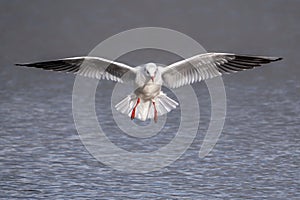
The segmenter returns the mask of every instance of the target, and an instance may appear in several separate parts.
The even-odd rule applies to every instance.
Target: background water
[[[117,1],[1,1],[0,5],[0,56],[0,178],[0,198],[7,199],[13,198],[82,199],[122,199],[126,198],[139,199],[143,198],[158,199],[296,199],[300,199],[299,180],[299,163],[300,93],[298,54],[299,27],[297,23],[299,19],[299,2],[290,0],[258,1],[244,2],[238,1],[160,1],[156,3],[136,1],[125,2]],[[283,61],[258,69],[224,77],[228,107],[225,127],[217,144],[207,157],[200,159],[198,153],[208,126],[210,116],[208,91],[204,83],[193,84],[198,96],[201,115],[201,121],[197,136],[192,144],[182,157],[169,166],[158,171],[142,174],[133,174],[117,171],[99,162],[90,155],[81,142],[75,128],[72,113],[72,91],[74,76],[14,67],[12,63],[57,58],[89,54],[90,50],[100,42],[110,36],[124,30],[143,26],[160,26],[180,31],[192,37],[210,51],[232,52],[280,56],[284,57]],[[108,136],[115,144],[125,149],[140,152],[154,150],[168,143],[174,136],[174,129],[149,139],[135,139],[119,132],[111,122],[110,97],[114,84],[104,80],[97,92],[96,101],[97,113],[101,122],[106,130],[111,130]],[[132,52],[118,59],[132,65],[153,61],[166,64],[179,60],[176,56],[155,51]],[[169,123],[170,128],[177,124],[176,117],[181,112],[177,110],[167,116],[175,121]]]

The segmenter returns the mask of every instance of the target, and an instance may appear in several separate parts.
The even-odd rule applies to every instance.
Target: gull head
[[[151,77],[150,78],[153,82],[156,75],[158,68],[156,64],[154,63],[148,63],[144,65],[144,72],[147,77]]]

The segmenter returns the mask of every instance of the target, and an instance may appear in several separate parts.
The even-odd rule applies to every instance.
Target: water
[[[263,86],[266,80],[256,80],[251,86],[228,84],[227,88],[228,102],[228,113],[224,130],[217,144],[211,153],[203,159],[198,159],[198,152],[203,139],[203,133],[207,128],[209,116],[209,110],[205,108],[209,98],[204,84],[196,84],[195,87],[202,97],[200,101],[202,125],[194,142],[184,155],[174,163],[169,166],[158,171],[142,174],[133,174],[116,171],[94,159],[87,151],[82,144],[75,129],[72,116],[70,84],[50,84],[42,88],[37,86],[28,89],[24,88],[10,94],[1,92],[1,138],[0,163],[1,177],[0,181],[1,189],[1,197],[22,198],[96,198],[113,199],[117,197],[148,198],[181,198],[185,197],[194,198],[222,199],[231,198],[255,198],[259,199],[268,197],[287,198],[299,197],[299,114],[299,103],[297,94],[293,93],[296,82],[290,82],[282,88],[273,89],[269,86]],[[110,132],[110,137],[115,143],[129,149],[135,147],[134,151],[142,151],[148,148],[157,149],[155,138],[148,139],[148,143],[141,139],[135,140],[129,139],[117,132]],[[170,141],[174,134],[170,132],[160,136],[159,141]],[[106,81],[107,91],[103,89],[97,93],[109,94],[113,85]],[[111,113],[110,107],[99,105],[98,112]],[[57,75],[56,81],[63,81],[64,75]]]
[[[252,1],[247,4],[236,1],[203,1],[200,7],[198,2],[162,4],[157,8],[151,4],[134,2],[124,5],[116,1],[111,1],[105,6],[98,2],[86,3],[62,1],[57,4],[43,1],[21,5],[16,1],[6,1],[0,8],[1,41],[0,96],[0,198],[5,199],[128,199],[185,199],[300,199],[299,143],[300,113],[298,56],[299,48],[295,41],[299,38],[297,22],[299,18],[298,2],[275,1],[270,2]],[[209,95],[205,84],[200,83],[193,85],[199,99],[201,118],[198,134],[189,148],[180,158],[170,165],[160,170],[143,174],[118,171],[98,161],[86,150],[76,131],[72,114],[72,90],[74,79],[72,75],[68,75],[17,68],[11,65],[16,62],[47,59],[77,55],[85,55],[99,42],[112,35],[127,29],[142,26],[161,26],[175,29],[191,36],[210,49],[223,51],[283,56],[284,60],[264,68],[224,77],[227,95],[227,113],[225,126],[217,144],[209,155],[202,159],[197,156],[210,120]],[[109,97],[114,84],[105,80],[96,95],[96,106],[98,118],[111,141],[122,148],[134,152],[150,152],[162,147],[174,138],[180,110],[168,114],[168,128],[162,133],[147,139],[137,139],[124,134],[117,128],[112,120]],[[146,51],[142,54],[129,54],[119,60],[134,65],[152,61],[167,64],[179,57],[162,56],[161,52],[156,54]],[[155,164],[158,160],[150,160]]]

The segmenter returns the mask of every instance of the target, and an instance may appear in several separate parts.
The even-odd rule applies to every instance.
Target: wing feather
[[[130,81],[135,80],[136,74],[136,69],[129,66],[125,64],[112,61],[103,58],[93,57],[74,57],[72,58],[68,58],[56,60],[39,62],[29,63],[15,64],[18,66],[23,66],[43,69],[46,70],[64,72],[77,74],[91,78],[101,79],[105,79],[122,82],[125,81]]]
[[[253,56],[239,55],[227,53],[206,53],[198,55],[192,57],[172,64],[162,69],[162,78],[165,85],[171,88],[175,88],[198,81],[204,80],[225,74],[233,73],[261,66],[261,65],[280,60],[283,58],[275,57]]]

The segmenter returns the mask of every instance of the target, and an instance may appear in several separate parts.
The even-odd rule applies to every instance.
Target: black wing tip
[[[269,63],[272,62],[278,61],[284,59],[281,57],[277,57],[265,56],[261,56],[245,55],[234,55],[235,58],[242,61],[253,62],[257,62],[263,64]]]
[[[18,66],[27,66],[29,64],[21,63],[16,63],[13,65]]]
[[[37,63],[17,63],[13,64],[16,66],[29,67],[33,67],[40,68],[34,64],[36,64]]]
[[[279,61],[284,59],[281,57],[271,57],[274,59],[271,61]]]
[[[35,65],[39,63],[16,63],[13,65],[17,66],[21,66],[32,67],[37,67]]]
[[[261,58],[267,60],[271,62],[278,61],[284,59],[281,57],[274,57],[262,56],[258,56],[258,58]]]
[[[59,60],[47,61],[31,63],[16,63],[15,66],[23,66],[31,68],[37,68],[50,71],[67,72],[74,72],[72,73],[78,72],[81,65],[83,61],[81,60],[77,61],[67,60],[63,59],[65,60]]]
[[[280,60],[283,58],[281,57],[266,56],[251,55],[243,55],[243,54],[241,55],[237,54],[234,56],[238,57],[247,58],[251,58],[249,59],[254,58],[252,59],[258,58],[272,60],[277,61],[275,60]]]

